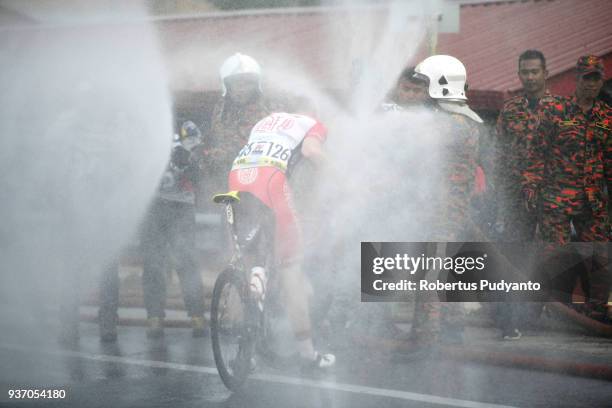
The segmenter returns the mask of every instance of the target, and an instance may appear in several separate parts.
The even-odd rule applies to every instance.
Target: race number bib
[[[272,113],[258,122],[252,129],[248,142],[239,153],[233,163],[232,170],[257,167],[275,167],[284,172],[286,171],[294,149],[298,147],[309,130],[316,124],[315,120],[306,116],[286,113]]]
[[[251,141],[246,145],[242,149],[235,160],[232,169],[252,167],[272,166],[278,168],[285,172],[293,149],[281,140],[272,141],[268,140],[260,140],[258,141]]]

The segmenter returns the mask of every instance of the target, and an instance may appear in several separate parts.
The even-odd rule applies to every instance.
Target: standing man
[[[452,56],[436,55],[428,58],[417,65],[414,71],[412,85],[418,86],[421,90],[411,91],[415,95],[427,95],[422,101],[422,106],[430,109],[435,117],[436,126],[431,135],[439,141],[436,145],[440,175],[439,183],[435,198],[431,200],[432,206],[428,210],[430,230],[427,241],[438,242],[430,251],[431,255],[443,256],[446,251],[446,242],[470,240],[470,204],[475,188],[477,170],[478,142],[479,136],[474,125],[483,122],[481,118],[468,107],[465,92],[466,70],[462,62]],[[461,303],[441,303],[426,291],[418,291],[416,301],[414,323],[412,329],[412,334],[417,344],[431,345],[441,337],[446,342],[461,342],[463,330],[463,309]]]
[[[211,121],[209,148],[207,152],[206,174],[205,178],[210,192],[217,192],[226,190],[227,174],[236,155],[247,142],[251,129],[260,120],[274,111],[286,111],[285,104],[273,103],[264,96],[262,91],[261,68],[258,62],[248,55],[236,53],[225,60],[219,71],[221,80],[222,96],[215,106]]]
[[[419,80],[414,79],[415,70],[415,66],[407,66],[401,73],[397,80],[394,88],[388,93],[386,101],[382,104],[381,109],[385,111],[402,110],[410,107],[419,106],[426,102],[429,98],[426,90],[419,84]]]
[[[506,101],[497,121],[497,144],[498,162],[496,176],[497,198],[498,209],[497,224],[502,230],[501,241],[523,244],[521,254],[509,254],[509,261],[521,263],[516,265],[522,273],[528,273],[530,256],[538,222],[537,211],[528,211],[524,205],[521,186],[521,180],[533,160],[535,144],[537,137],[536,132],[542,107],[554,99],[546,90],[547,69],[544,54],[537,50],[526,50],[518,58],[518,76],[523,88],[522,93]],[[520,339],[521,335],[518,325],[519,304],[504,303],[498,305],[497,316],[504,340]]]
[[[205,335],[204,320],[204,300],[203,285],[197,262],[195,239],[196,228],[195,219],[195,200],[194,187],[200,172],[197,159],[192,156],[192,149],[202,141],[200,131],[192,121],[186,121],[182,126],[172,152],[169,165],[161,180],[158,194],[151,204],[142,228],[141,244],[143,252],[143,285],[144,299],[148,320],[147,336],[154,338],[163,336],[163,322],[165,315],[166,287],[166,271],[173,258],[180,281],[186,309],[191,320],[194,337],[201,337]]]
[[[537,223],[537,217],[535,212],[528,212],[523,204],[521,181],[534,153],[534,145],[536,138],[536,132],[539,122],[539,115],[543,106],[552,101],[552,97],[546,90],[546,79],[548,74],[544,56],[539,50],[526,50],[519,56],[518,65],[518,75],[523,87],[522,93],[506,101],[497,121],[497,132],[499,160],[497,175],[498,197],[498,220],[504,227],[503,238],[505,242],[518,242],[533,241]]]
[[[428,212],[433,218],[431,225],[436,225],[438,229],[430,240],[449,241],[456,240],[455,235],[466,236],[473,227],[468,225],[467,219],[472,219],[478,228],[487,203],[484,196],[486,188],[485,166],[486,158],[482,148],[486,143],[481,125],[483,121],[466,104],[466,72],[461,62],[450,56],[436,56],[424,61],[416,67],[408,66],[402,70],[394,86],[388,94],[385,102],[381,106],[381,111],[417,111],[424,108],[431,111],[436,116],[436,130],[441,141],[442,161],[452,164],[441,175],[445,178],[437,192],[445,195],[452,191],[461,193],[461,198],[454,195],[441,199],[437,196],[431,198],[427,205],[439,200],[443,204]],[[428,342],[437,336],[440,323],[440,308],[438,304],[426,301],[423,297],[418,297],[415,306],[415,328],[412,333],[419,342],[424,341]],[[462,313],[462,306],[458,304],[452,310],[442,309],[442,319],[453,324],[440,327],[445,330],[454,325],[455,327],[448,331],[455,340],[460,340]],[[388,180],[397,186],[394,190],[405,197],[409,192],[398,189],[407,172],[413,171],[410,164],[395,167],[394,179]],[[402,332],[393,324],[392,311],[388,308],[383,308],[382,312],[386,327],[392,335],[402,338]],[[431,81],[438,81],[452,75],[462,75],[461,80],[443,85],[446,79],[440,83],[431,85]],[[473,159],[476,163],[469,163],[467,173],[460,157]],[[461,204],[461,212],[449,211],[446,205]],[[441,225],[454,219],[461,219],[456,225]],[[411,250],[420,251],[427,251],[426,247],[417,248],[416,244],[412,244]],[[435,170],[430,168],[427,173],[431,175]],[[413,125],[405,131],[412,132]],[[465,147],[459,146],[463,142],[467,143]],[[450,218],[443,215],[450,213]]]
[[[111,343],[117,341],[117,329],[119,301],[119,285],[120,287],[119,271],[120,263],[118,257],[105,266],[101,274],[99,293],[99,302],[100,306],[98,312],[98,320],[100,336],[100,341]]]
[[[523,182],[526,207],[535,212],[537,197],[542,203],[541,237],[550,251],[571,241],[572,226],[576,234],[575,241],[594,242],[592,262],[589,262],[589,285],[587,305],[588,312],[597,315],[605,312],[610,286],[607,249],[609,238],[609,224],[607,188],[612,187],[612,159],[609,146],[612,126],[612,113],[609,106],[597,98],[604,81],[604,69],[602,60],[598,56],[588,55],[579,58],[576,66],[577,82],[575,96],[557,98],[544,106],[538,136],[537,156],[526,173]],[[564,265],[558,265],[558,269],[553,270],[554,275],[563,271]]]

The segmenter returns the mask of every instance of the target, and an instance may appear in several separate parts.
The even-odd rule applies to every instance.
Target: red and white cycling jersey
[[[253,128],[247,143],[241,150],[232,165],[232,170],[259,167],[274,167],[286,173],[291,158],[295,151],[306,137],[317,137],[322,143],[326,136],[326,130],[324,126],[314,119],[307,116],[287,113],[273,113],[258,122]]]
[[[303,140],[313,136],[323,143],[326,138],[326,129],[321,123],[307,116],[287,113],[273,113],[260,121],[253,127],[248,141],[234,161],[228,180],[230,190],[249,192],[274,211],[275,217],[275,237],[276,255],[280,262],[287,262],[299,258],[301,253],[301,234],[297,217],[292,201],[291,190],[287,182],[287,171],[293,155],[292,166],[300,156],[299,149]]]

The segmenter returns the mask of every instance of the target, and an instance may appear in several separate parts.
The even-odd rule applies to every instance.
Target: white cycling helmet
[[[455,57],[444,55],[435,55],[425,59],[415,67],[415,78],[426,80],[428,84],[428,92],[430,97],[434,99],[457,100],[468,100],[465,94],[466,70],[463,64]]]
[[[227,88],[225,82],[226,79],[234,75],[249,74],[256,76],[258,83],[259,90],[261,91],[261,68],[255,59],[247,55],[239,53],[236,53],[225,60],[222,65],[219,72],[221,81],[222,91],[222,95],[225,96],[227,92]]]

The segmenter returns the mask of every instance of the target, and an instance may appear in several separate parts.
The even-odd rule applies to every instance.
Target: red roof
[[[518,55],[526,49],[538,49],[544,53],[551,79],[550,83],[554,83],[554,77],[574,69],[577,60],[581,55],[592,54],[602,56],[612,53],[612,3],[608,0],[543,0],[535,1],[508,2],[483,5],[465,6],[461,8],[460,34],[440,34],[438,52],[454,55],[466,65],[471,91],[493,91],[493,93],[504,93],[520,90],[521,85],[516,74]],[[605,68],[608,76],[612,74],[612,66],[608,63]]]
[[[377,46],[375,36],[386,24],[386,11],[379,7],[358,13],[357,19],[351,18],[343,11],[331,8],[287,9],[262,12],[218,13],[199,17],[158,21],[158,29],[167,54],[174,89],[215,90],[219,88],[217,73],[220,65],[226,57],[238,51],[254,56],[269,72],[287,65],[293,70],[302,70],[323,88],[342,90],[350,86],[350,75],[354,62],[351,52],[355,45],[375,50]],[[532,0],[463,5],[460,10],[460,33],[439,33],[437,53],[454,55],[466,64],[472,106],[497,108],[508,93],[521,88],[516,74],[518,54],[527,49],[539,49],[546,55],[550,77],[555,77],[570,72],[579,56],[589,54],[604,56],[612,53],[612,2],[608,0]],[[349,29],[356,26],[370,34],[370,38],[359,36],[360,30]],[[606,61],[606,75],[612,74],[612,68]],[[405,60],[410,62],[410,55],[406,55]]]
[[[176,20],[160,21],[158,27],[168,58],[168,65],[173,78],[173,87],[180,89],[200,89],[219,90],[218,68],[227,57],[237,52],[253,56],[264,68],[265,73],[271,78],[270,70],[281,70],[289,66],[292,71],[301,70],[323,89],[343,89],[350,85],[350,74],[353,62],[349,54],[350,32],[341,28],[351,22],[349,15],[337,8],[309,8],[296,10],[286,9],[263,12],[218,13],[208,16]],[[374,12],[373,22],[384,21],[386,10],[379,8],[367,14],[362,13],[362,17],[369,19]]]

